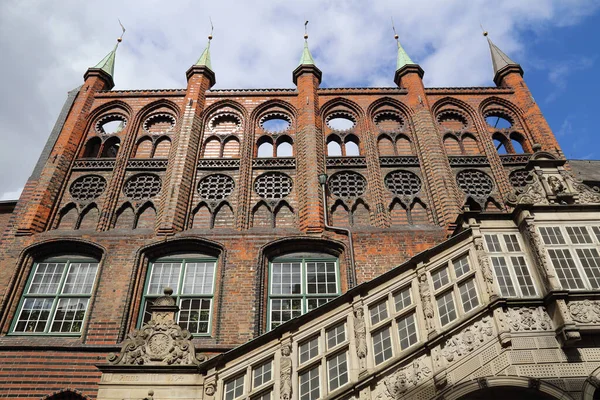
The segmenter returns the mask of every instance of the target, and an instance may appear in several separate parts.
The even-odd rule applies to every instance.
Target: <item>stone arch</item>
[[[209,207],[205,202],[201,202],[193,211],[192,215],[193,215],[192,219],[190,224],[192,229],[212,229],[212,213]]]
[[[90,229],[96,229],[98,221],[99,215],[99,211],[96,203],[91,203],[82,211],[77,225],[77,229],[85,230]]]
[[[240,154],[240,143],[237,137],[233,136],[229,136],[225,138],[223,144],[223,148],[222,157],[227,158],[239,158]]]
[[[357,127],[363,120],[364,122],[365,115],[364,111],[361,106],[357,103],[348,99],[340,97],[335,98],[330,100],[320,107],[320,115],[324,118],[330,113],[336,111],[345,111],[343,110],[349,111],[354,114],[355,118],[357,119],[356,123]]]
[[[353,134],[349,134],[351,135],[347,135],[344,139],[344,144],[345,156],[360,156],[362,152],[361,153],[360,146],[360,142],[359,138],[355,135]]]
[[[213,228],[232,228],[234,224],[234,213],[232,208],[228,202],[222,202],[215,210],[214,214],[213,223]]]
[[[513,388],[507,390],[513,394],[508,394],[506,398],[525,398],[535,400],[540,400],[567,399],[574,400],[572,396],[555,386],[543,380],[536,378],[519,377],[518,376],[501,376],[487,377],[469,381],[462,383],[450,388],[444,393],[443,398],[446,400],[468,399],[474,394],[478,392],[482,394],[487,391],[490,393],[494,392],[494,387],[498,392],[502,388]]]
[[[167,99],[163,98],[150,103],[145,106],[137,113],[138,117],[135,119],[140,122],[141,122],[155,112],[162,108],[166,108],[168,111],[173,113],[177,122],[181,112],[179,106],[173,102]]]
[[[363,199],[359,198],[355,202],[352,208],[352,226],[356,227],[357,226],[370,226],[370,211],[367,203]]]
[[[404,134],[400,134],[396,136],[395,143],[395,148],[396,154],[400,156],[407,155],[414,155],[415,153],[412,141],[411,140],[408,135]]]
[[[458,137],[453,134],[446,134],[443,139],[444,147],[446,151],[447,155],[461,155],[462,153],[459,140]]]
[[[41,398],[41,400],[90,400],[90,397],[86,396],[80,390],[70,388],[66,388],[52,393]]]
[[[276,147],[275,151],[276,153],[276,157],[293,157],[294,155],[293,141],[291,137],[287,135],[283,135],[276,139]]]
[[[346,205],[342,200],[338,199],[331,207],[330,217],[331,221],[331,225],[335,226],[346,227],[350,227],[350,211]]]
[[[290,114],[292,118],[292,129],[294,125],[298,115],[296,108],[290,103],[277,99],[271,99],[264,102],[255,108],[252,112],[250,116],[251,123],[255,126],[258,124],[259,116],[271,110],[271,108],[274,112],[277,108],[281,108]]]
[[[436,102],[432,107],[432,112],[435,117],[436,121],[441,112],[448,111],[453,111],[457,112],[467,119],[468,125],[470,127],[474,125],[476,120],[477,114],[473,107],[467,103],[461,100],[455,98],[449,97],[444,97]]]
[[[466,133],[461,136],[461,144],[462,150],[464,155],[478,155],[482,154],[482,152],[478,141],[474,135],[470,133]]]
[[[496,150],[500,155],[507,154],[511,153],[512,146],[506,136],[498,132],[497,132],[492,135],[492,140],[496,149]]]
[[[266,202],[260,200],[254,207],[252,211],[252,227],[266,227],[273,228],[273,214],[271,209]]]
[[[520,108],[511,102],[496,96],[492,96],[485,99],[480,103],[478,112],[482,115],[486,115],[485,114],[493,109],[504,109],[504,111],[508,110],[508,114],[513,118],[513,122],[518,122],[522,127],[523,125],[522,117],[524,113]]]
[[[600,393],[600,367],[594,370],[587,378],[584,382],[582,389],[582,395],[581,400],[594,400],[595,396],[594,396],[596,392]]]
[[[171,147],[171,140],[168,136],[163,136],[156,140],[153,153],[152,158],[168,158]]]
[[[276,228],[285,227],[295,227],[295,215],[294,211],[290,205],[285,201],[281,201],[277,206],[274,213],[275,215],[274,220]]]
[[[137,214],[135,220],[134,229],[153,229],[156,221],[156,210],[152,202],[147,202],[137,210]]]
[[[112,136],[106,140],[103,144],[101,149],[101,153],[100,158],[116,158],[121,145],[121,141],[119,137],[115,136]]]
[[[221,140],[216,136],[210,136],[205,140],[202,153],[204,158],[217,158],[221,157],[222,153],[221,154],[222,149]]]
[[[71,230],[76,229],[76,225],[79,219],[79,211],[74,203],[69,203],[60,210],[59,216],[59,220],[56,229],[61,230]]]
[[[392,138],[388,135],[387,134],[383,134],[379,136],[377,141],[378,145],[379,153],[380,156],[394,156],[396,155],[396,151],[393,142]]]
[[[246,108],[239,103],[233,100],[225,99],[216,102],[212,104],[205,109],[203,113],[204,115],[203,126],[208,126],[209,120],[213,118],[220,110],[228,107],[239,113],[242,118],[242,128],[248,116]]]
[[[114,113],[123,115],[127,120],[127,126],[130,126],[133,113],[133,110],[130,105],[120,100],[115,100],[99,106],[91,111],[90,112],[86,128],[86,132],[89,132],[93,124],[104,114],[109,114]]]
[[[85,143],[84,150],[82,154],[82,158],[98,158],[100,155],[100,149],[102,145],[102,140],[98,137],[96,136],[91,138]]]
[[[257,140],[256,144],[255,157],[259,158],[266,157],[274,157],[275,155],[276,148],[271,137],[267,135],[263,135]]]
[[[375,115],[375,114],[381,111],[388,109],[392,109],[396,111],[400,112],[401,116],[405,118],[407,123],[404,125],[409,128],[409,116],[413,115],[412,109],[408,107],[403,103],[397,100],[390,97],[383,97],[376,100],[368,106],[367,110],[367,114],[372,121]]]
[[[134,211],[132,206],[129,202],[125,202],[119,209],[116,214],[116,219],[114,229],[133,229],[135,220],[135,216]]]
[[[409,214],[410,220],[410,224],[413,225],[429,224],[430,222],[428,215],[427,207],[424,202],[422,202],[419,198],[415,198],[412,202],[410,208]]]
[[[390,204],[389,208],[390,220],[392,226],[400,226],[409,224],[408,214],[408,210],[405,204],[398,199],[399,198],[394,198]]]
[[[137,141],[134,156],[134,158],[140,158],[147,159],[152,157],[153,143],[152,139],[148,136],[144,136]]]
[[[342,145],[342,141],[340,137],[335,134],[331,134],[327,136],[327,155],[331,157],[332,156],[337,156],[339,157],[343,155]]]
[[[515,154],[531,153],[532,151],[531,147],[529,142],[524,136],[517,132],[512,132],[509,136],[511,141],[511,145]]]

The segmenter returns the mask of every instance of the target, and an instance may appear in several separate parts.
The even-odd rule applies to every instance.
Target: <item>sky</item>
[[[0,75],[3,80],[0,95],[0,200],[16,199],[33,169],[69,91],[83,83],[83,73],[110,52],[120,32],[118,17],[127,29],[117,54],[114,78],[116,89],[186,88],[185,72],[198,58],[206,45],[211,19],[214,25],[214,38],[211,45],[212,66],[217,78],[216,88],[293,88],[292,71],[297,65],[303,47],[304,21],[309,20],[309,45],[317,65],[323,72],[322,87],[354,87],[393,86],[396,50],[391,24],[392,17],[404,48],[425,71],[426,87],[463,86],[493,86],[493,75],[488,46],[481,33],[480,23],[487,30],[494,43],[524,68],[526,81],[568,158],[577,159],[600,159],[600,136],[595,134],[600,84],[600,0],[506,0],[494,2],[487,0],[398,0],[210,1],[199,0],[81,1],[1,0],[0,5]]]

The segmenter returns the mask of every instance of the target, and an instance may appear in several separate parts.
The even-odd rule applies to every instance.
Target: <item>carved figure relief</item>
[[[282,343],[281,350],[282,355],[280,359],[280,398],[283,400],[290,400],[292,393],[292,385],[291,381],[292,373],[292,361],[290,357],[291,351],[291,343],[287,342],[286,343]]]
[[[486,284],[486,288],[487,292],[490,297],[497,295],[496,291],[493,284],[494,280],[493,273],[489,261],[487,254],[484,248],[483,239],[479,237],[480,238],[475,238],[474,242],[479,265],[481,269],[482,275],[484,279]]]
[[[525,236],[528,240],[529,244],[533,250],[534,257],[538,266],[539,266],[544,279],[544,283],[549,290],[559,289],[560,285],[552,269],[547,261],[541,236],[537,232],[534,225],[531,220],[525,220]]]
[[[542,171],[536,170],[535,173],[529,175],[527,185],[523,188],[518,190],[514,193],[511,193],[507,198],[507,203],[512,205],[523,204],[548,204],[548,202],[544,188],[540,180],[541,179]]]
[[[578,202],[581,203],[600,203],[600,193],[597,187],[591,188],[575,177],[568,171],[563,169],[559,169],[559,173],[567,183],[569,185],[578,193],[579,197]]]
[[[572,315],[573,320],[582,323],[600,323],[600,301],[586,300],[581,301],[577,301],[569,302],[568,307],[571,317]]]
[[[367,344],[366,341],[366,328],[364,316],[364,311],[361,303],[356,303],[353,308],[354,316],[354,329],[357,355],[359,359],[360,369],[362,371],[366,369]]]
[[[460,357],[472,351],[480,346],[489,337],[493,336],[493,329],[490,317],[485,317],[447,340],[442,350],[442,354],[449,363]]]
[[[382,381],[385,387],[384,391],[376,398],[386,397],[386,399],[397,400],[402,399],[405,392],[416,386],[423,381],[430,378],[432,374],[431,370],[424,361],[425,356],[415,360],[412,363],[405,367],[398,370],[393,374]]]
[[[428,333],[435,332],[434,315],[434,308],[432,303],[430,290],[429,285],[426,274],[422,273],[419,277],[419,289],[421,297],[423,309],[423,312],[426,318],[426,326]]]
[[[529,307],[509,308],[507,311],[511,331],[515,332],[524,331],[544,331],[553,329],[551,320],[544,307]]]
[[[547,178],[547,181],[549,186],[551,190],[555,195],[558,194],[564,193],[566,190],[566,188],[559,178],[556,176],[552,175]]]

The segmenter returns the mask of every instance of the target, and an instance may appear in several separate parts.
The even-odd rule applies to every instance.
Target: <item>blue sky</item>
[[[68,91],[83,83],[83,73],[108,53],[120,32],[117,17],[126,25],[127,32],[118,52],[115,73],[116,89],[185,88],[185,72],[198,58],[206,44],[210,16],[215,26],[212,54],[212,65],[217,77],[216,88],[264,88],[293,87],[291,73],[297,64],[302,50],[305,18],[309,20],[310,47],[317,64],[323,72],[323,86],[338,87],[373,86],[393,86],[396,50],[389,18],[393,16],[403,45],[412,58],[423,67],[426,86],[491,86],[493,77],[488,47],[479,27],[481,21],[497,45],[524,68],[526,80],[568,158],[600,159],[599,139],[595,132],[600,65],[600,0],[505,0],[493,3],[488,0],[373,0],[305,0],[298,2],[279,0],[231,1],[183,0],[167,5],[161,0],[84,2],[76,0],[62,0],[58,2],[5,0],[0,3],[0,73],[3,78],[3,89],[0,93],[0,199],[16,199],[32,170],[58,115]]]

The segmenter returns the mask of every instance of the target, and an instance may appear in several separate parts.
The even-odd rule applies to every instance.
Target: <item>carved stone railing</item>
[[[146,170],[150,169],[155,170],[164,170],[167,168],[168,160],[166,159],[136,159],[132,160],[129,160],[127,164],[127,169],[134,170],[140,169],[141,170]]]
[[[345,167],[366,167],[366,162],[365,157],[327,157],[326,161],[326,165],[328,168]]]
[[[253,160],[253,168],[259,168],[266,169],[273,168],[282,169],[291,168],[295,168],[296,164],[296,160],[292,157],[283,158],[277,157],[279,158],[258,158]]]
[[[514,165],[527,164],[531,156],[531,154],[517,154],[519,155],[512,154],[508,154],[506,155],[500,155],[500,158],[503,165]]]
[[[238,169],[240,166],[240,159],[236,158],[211,158],[209,159],[203,159],[199,160],[197,168],[201,169]]]
[[[76,160],[72,170],[110,170],[114,169],[115,163],[115,159],[95,159],[89,158],[91,159],[82,159]]]
[[[454,167],[467,166],[476,166],[489,165],[489,162],[486,156],[464,156],[448,156],[449,160],[450,166]]]
[[[418,157],[414,156],[385,156],[380,158],[380,165],[383,167],[408,166],[418,166],[419,162]]]

